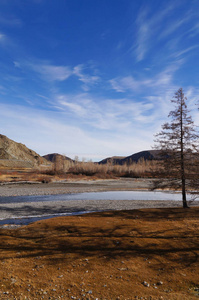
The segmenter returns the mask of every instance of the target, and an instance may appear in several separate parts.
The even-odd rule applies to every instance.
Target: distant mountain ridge
[[[10,139],[4,135],[0,134],[0,167],[8,167],[12,168],[18,167],[33,168],[37,166],[48,166],[48,167],[52,166],[52,163],[57,163],[64,162],[64,166],[74,162],[74,160],[66,156],[57,153],[53,153],[42,156],[27,147],[23,144],[14,141]],[[140,160],[156,160],[160,159],[160,150],[146,150],[131,155],[126,157],[122,156],[118,156],[108,157],[96,163],[99,164],[105,164],[122,165],[126,164],[129,165],[134,162],[136,163]]]
[[[127,157],[123,156],[111,156],[113,157],[109,157],[104,159],[97,163],[100,164],[111,164],[116,165],[121,164],[121,160],[125,159]]]
[[[117,165],[122,165],[126,164],[129,165],[133,163],[133,162],[137,163],[140,160],[156,160],[160,159],[160,151],[158,150],[145,150],[131,155],[126,157],[119,157],[115,156],[104,159],[98,163],[101,164],[106,164],[110,163],[114,165],[119,164]]]

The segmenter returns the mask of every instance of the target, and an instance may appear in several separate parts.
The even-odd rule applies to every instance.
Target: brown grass
[[[151,209],[128,211],[96,213],[81,216],[61,217],[38,222],[15,230],[0,229],[0,278],[1,282],[0,295],[1,299],[89,299],[158,299],[177,300],[198,299],[199,291],[199,207],[188,209]],[[149,287],[143,285],[144,280],[148,283]]]
[[[133,178],[142,177],[147,177],[151,176],[152,172],[158,169],[158,162],[154,161],[149,161],[141,160],[136,163],[132,163],[131,165],[122,165],[102,164],[98,164],[91,162],[79,162],[75,164],[70,168],[69,167],[68,173],[77,174],[83,174],[89,176],[97,175],[102,177],[106,175],[108,175],[111,177],[135,177]]]
[[[50,182],[56,180],[68,179],[73,178],[83,178],[87,177],[95,179],[105,179],[121,177],[131,177],[135,178],[144,177],[152,177],[153,172],[158,169],[158,162],[154,161],[146,161],[142,160],[137,163],[133,163],[130,165],[123,165],[99,164],[91,162],[75,162],[73,163],[65,161],[63,165],[60,161],[59,165],[57,162],[52,167],[29,169],[8,170],[4,169],[0,169],[0,181],[3,182],[32,181],[43,182]]]
[[[76,178],[109,179],[121,177],[142,178],[158,178],[159,176],[167,178],[171,177],[174,178],[176,177],[174,173],[168,175],[166,172],[164,175],[161,169],[163,167],[160,161],[150,160],[146,160],[142,159],[137,162],[138,163],[134,162],[128,166],[127,164],[121,165],[115,165],[110,163],[106,164],[100,164],[92,162],[83,162],[75,161],[77,162],[65,161],[59,160],[61,161],[55,163],[50,167],[38,167],[34,169],[28,169],[10,170],[0,169],[0,181],[9,181],[13,182],[18,181],[27,181],[50,182],[55,180],[59,180]],[[198,178],[198,170],[194,174],[194,178]]]

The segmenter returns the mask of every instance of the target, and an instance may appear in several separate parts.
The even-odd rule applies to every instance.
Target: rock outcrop
[[[17,167],[32,168],[37,166],[44,165],[49,166],[50,163],[44,158],[39,155],[39,154],[25,146],[24,144],[18,143],[10,139],[4,135],[0,134],[0,166],[3,166],[13,168]]]

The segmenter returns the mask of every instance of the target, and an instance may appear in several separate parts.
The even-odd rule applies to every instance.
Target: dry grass
[[[133,163],[130,165],[121,165],[103,164],[99,164],[92,162],[70,162],[66,161],[57,163],[57,162],[50,167],[38,167],[34,169],[20,169],[16,170],[2,169],[0,171],[0,181],[3,182],[31,181],[44,182],[50,182],[56,180],[68,179],[73,178],[85,178],[87,177],[95,179],[105,179],[121,177],[130,177],[135,178],[152,177],[160,164],[156,161],[146,161],[142,160],[137,163]]]
[[[143,177],[149,177],[153,174],[152,173],[156,171],[158,167],[158,162],[154,161],[147,161],[144,160],[140,161],[136,162],[138,163],[133,163],[130,165],[121,165],[103,164],[99,164],[91,162],[79,162],[75,164],[70,168],[69,167],[68,173],[77,174],[82,174],[88,176],[96,176],[103,177],[108,176],[112,178],[117,177],[132,177],[136,178]]]
[[[142,160],[133,163],[129,165],[126,164],[122,165],[115,165],[110,163],[106,164],[100,164],[92,162],[81,162],[77,161],[75,162],[58,160],[60,161],[57,161],[49,167],[38,167],[34,169],[25,169],[12,170],[0,169],[0,181],[3,182],[30,181],[45,182],[49,182],[57,180],[85,178],[96,179],[114,179],[119,177],[136,178],[176,178],[175,174],[169,174],[162,171],[163,166],[161,161],[149,160]],[[198,168],[189,176],[195,177],[193,179],[198,179]]]
[[[199,239],[199,207],[188,209],[177,208],[173,209],[148,209],[128,211],[95,213],[81,216],[63,217],[40,221],[16,230],[0,229],[0,279],[1,283],[0,294],[1,299],[31,300],[35,299],[78,299],[125,300],[136,299],[177,300],[198,299],[199,293]],[[144,280],[148,283],[149,287],[143,285]]]

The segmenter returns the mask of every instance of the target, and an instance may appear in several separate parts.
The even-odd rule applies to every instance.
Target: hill
[[[23,144],[14,141],[8,138],[7,136],[0,134],[0,166],[2,167],[17,168],[32,168],[41,165],[49,165],[49,162],[44,158],[34,151],[30,149]]]
[[[100,164],[109,164],[116,165],[121,164],[121,160],[126,158],[123,156],[112,156],[114,157],[109,157],[102,160],[103,161],[97,162]]]
[[[73,162],[75,161],[70,158],[64,155],[63,155],[56,153],[51,153],[53,154],[48,154],[43,156],[43,158],[44,158],[49,161],[51,162],[55,162],[60,159],[72,162]]]
[[[131,155],[126,157],[115,156],[104,159],[98,163],[101,164],[106,164],[111,163],[114,165],[122,165],[126,164],[129,165],[133,163],[133,162],[137,163],[140,160],[156,160],[160,159],[159,153],[161,152],[158,150],[145,150],[147,151],[142,151]]]

